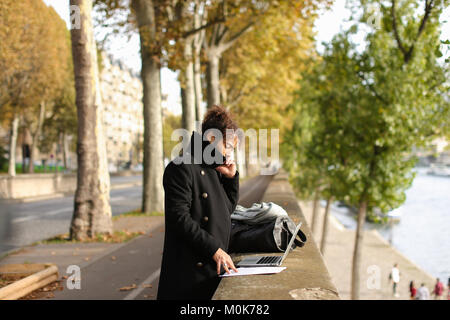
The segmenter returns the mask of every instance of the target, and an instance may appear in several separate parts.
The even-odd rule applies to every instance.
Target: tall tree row
[[[423,9],[417,7],[416,1],[405,1],[400,4],[393,0],[387,6],[379,5],[383,16],[383,25],[367,37],[368,45],[367,50],[356,59],[360,68],[355,68],[362,85],[363,93],[360,101],[366,111],[356,113],[358,123],[364,123],[370,130],[357,128],[354,132],[358,142],[356,160],[361,164],[360,177],[361,183],[355,191],[354,203],[358,203],[358,220],[353,258],[352,283],[352,299],[359,299],[361,263],[364,221],[368,210],[378,206],[384,213],[397,207],[405,200],[404,190],[411,184],[414,176],[411,171],[416,161],[407,157],[413,146],[422,146],[432,137],[436,137],[443,122],[449,115],[449,103],[443,99],[448,91],[444,70],[449,66],[442,66],[438,61],[440,49],[440,25],[439,18],[443,9],[448,1],[425,0]]]
[[[181,88],[182,114],[182,127],[190,131],[194,129],[194,120],[201,120],[203,112],[203,97],[206,96],[206,107],[228,101],[226,85],[221,84],[221,77],[225,77],[226,71],[222,60],[223,54],[238,44],[240,39],[252,32],[257,32],[259,37],[249,38],[253,43],[247,45],[258,46],[257,42],[264,38],[263,31],[278,23],[283,25],[277,30],[274,26],[270,38],[278,37],[277,31],[284,28],[286,37],[282,40],[276,41],[279,48],[289,43],[296,51],[289,54],[287,48],[277,60],[278,66],[283,64],[283,58],[288,59],[290,67],[299,62],[294,56],[311,45],[310,35],[310,25],[306,24],[307,17],[319,3],[327,1],[296,1],[290,2],[268,1],[210,1],[198,0],[192,1],[140,0],[95,0],[96,8],[105,17],[115,17],[120,20],[109,23],[116,32],[138,32],[140,37],[142,65],[141,75],[144,85],[143,95],[145,132],[144,137],[144,183],[142,205],[142,212],[163,211],[163,192],[162,188],[163,158],[161,116],[160,69],[166,67],[178,71]],[[259,46],[260,53],[253,54],[253,58],[257,59],[258,54],[270,49],[268,40],[265,47]],[[300,27],[295,25],[294,18],[303,18]],[[229,59],[229,65],[233,63],[239,65],[242,61]],[[283,14],[289,17],[289,23],[283,23]],[[273,110],[284,104],[284,100],[273,106]],[[288,72],[282,75],[282,79],[289,79]],[[266,18],[270,11],[275,18],[270,19]],[[289,33],[289,28],[299,28],[297,31]],[[273,102],[266,99],[264,104],[268,105]],[[270,66],[269,59],[265,59],[266,66]],[[252,111],[257,113],[256,103]],[[271,62],[276,62],[273,53]],[[131,8],[129,14],[122,14]],[[266,79],[270,79],[267,72]],[[279,8],[281,13],[276,14]]]
[[[144,174],[142,202],[142,211],[148,213],[155,211],[163,212],[163,192],[161,189],[163,168],[162,118],[161,99],[161,85],[160,81],[161,73],[162,46],[161,29],[164,25],[162,21],[162,13],[163,9],[162,2],[157,0],[132,0],[132,7],[135,13],[140,36],[142,65],[141,76],[143,83],[144,127],[144,143],[143,147],[144,155]]]

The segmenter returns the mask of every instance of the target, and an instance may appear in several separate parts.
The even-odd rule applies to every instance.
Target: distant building
[[[102,58],[103,68],[100,75],[100,83],[102,95],[104,111],[104,128],[109,167],[111,171],[115,171],[119,167],[142,162],[143,155],[141,149],[144,129],[142,95],[143,89],[141,80],[139,76],[123,66],[120,61],[114,61],[112,57],[102,52]]]
[[[418,148],[413,146],[412,154],[418,157],[419,162],[418,163],[419,166],[428,166],[434,163],[438,163],[446,165],[450,165],[450,158],[449,141],[444,137],[438,137],[431,141],[426,147],[422,147]]]
[[[433,147],[433,152],[438,153],[440,153],[444,152],[449,143],[445,138],[441,137],[433,140],[431,143],[432,149]]]

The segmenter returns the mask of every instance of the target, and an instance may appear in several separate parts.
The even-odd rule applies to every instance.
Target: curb
[[[140,186],[142,185],[142,181],[137,182],[127,183],[126,183],[111,185],[110,190],[120,189],[127,188],[131,187]]]
[[[23,198],[7,199],[0,199],[2,200],[6,200],[11,202],[12,203],[27,203],[46,200],[56,199],[71,196],[73,196],[75,192],[75,189],[72,193],[72,191],[56,193],[45,195],[27,197]],[[133,187],[140,186],[142,185],[142,181],[137,181],[139,182],[136,182],[116,184],[110,186],[110,190],[122,189],[127,188]]]
[[[38,272],[32,274],[0,289],[0,300],[16,300],[38,289],[43,287],[48,284],[58,280],[58,269],[56,265],[52,264],[46,264],[45,269]]]

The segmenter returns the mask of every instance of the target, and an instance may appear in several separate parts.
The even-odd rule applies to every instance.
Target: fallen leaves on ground
[[[41,299],[45,298],[47,299],[54,298],[55,296],[53,292],[56,291],[63,291],[64,287],[63,282],[62,280],[57,280],[41,288],[34,291],[23,297],[19,298],[19,300],[28,300]]]
[[[138,236],[145,234],[146,233],[142,231],[134,232],[124,229],[126,230],[119,230],[115,231],[111,234],[106,234],[108,233],[103,234],[99,233],[90,238],[80,239],[78,240],[69,238],[68,234],[64,234],[53,237],[49,239],[38,242],[39,243],[49,244],[56,243],[96,243],[94,242],[101,243],[121,243],[126,242]],[[76,252],[80,250],[79,248],[75,248]],[[54,255],[57,253],[53,251],[51,254]],[[73,253],[73,255],[77,255],[77,253]]]
[[[134,289],[137,288],[137,285],[133,283],[133,284],[129,286],[125,286],[119,289],[119,291],[129,291]]]

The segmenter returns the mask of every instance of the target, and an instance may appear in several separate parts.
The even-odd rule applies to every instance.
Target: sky
[[[346,19],[350,16],[350,11],[345,6],[346,0],[335,0],[333,5],[330,10],[320,12],[319,17],[315,22],[315,26],[317,45],[318,50],[322,51],[323,47],[320,43],[331,41],[334,35],[342,29],[347,27]],[[130,41],[119,37],[110,40],[110,45],[111,49],[107,52],[115,58],[122,61],[130,68],[139,74],[141,63],[139,49],[139,36],[136,34],[131,37]],[[176,73],[164,67],[161,72],[162,89],[162,93],[168,96],[167,101],[163,102],[163,106],[175,114],[181,114],[180,89]],[[51,5],[66,22],[69,29],[70,27],[69,14],[69,0],[43,0],[47,5]],[[442,21],[447,21],[443,28],[442,39],[450,39],[450,8],[446,8]],[[362,40],[364,35],[358,34],[355,40]]]

